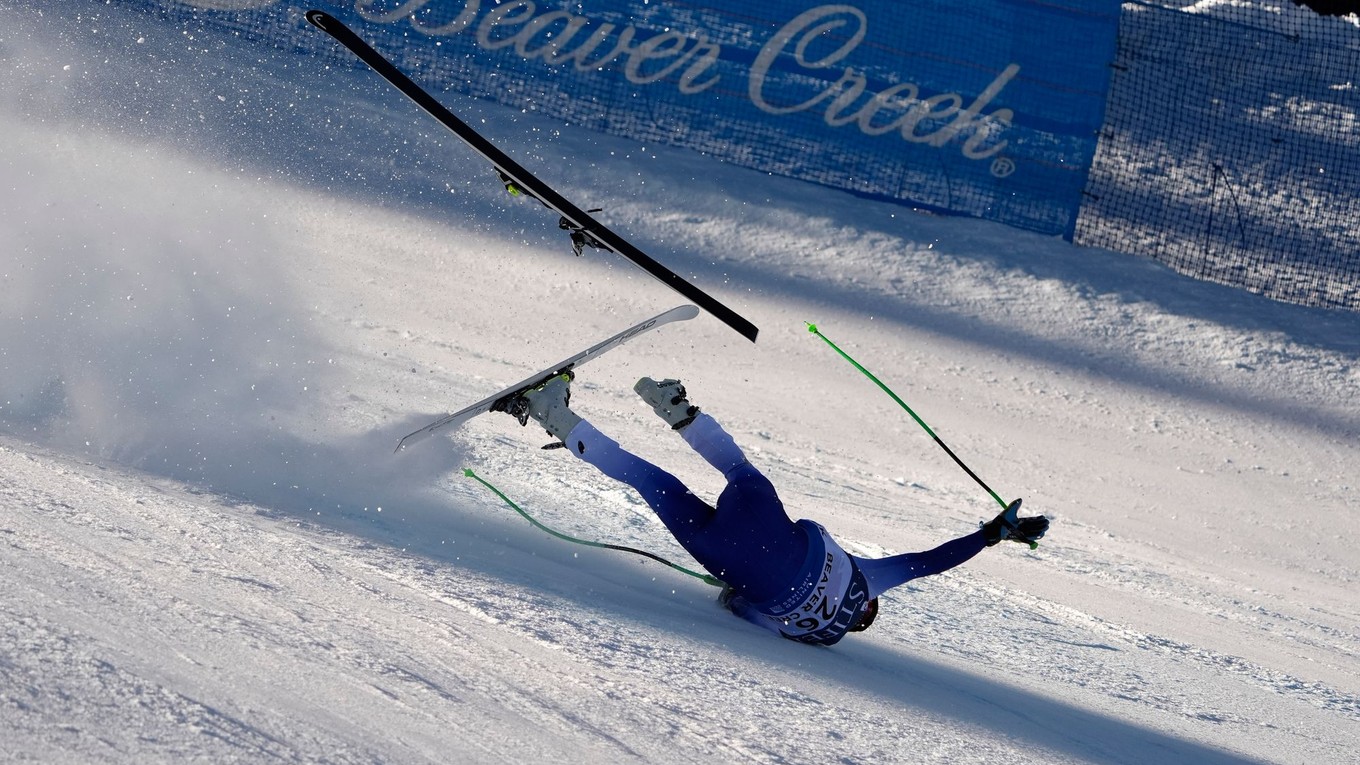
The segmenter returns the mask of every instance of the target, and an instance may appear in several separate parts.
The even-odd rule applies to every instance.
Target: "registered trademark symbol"
[[[1016,168],[1015,163],[1012,159],[1004,157],[997,157],[991,164],[990,171],[993,176],[999,178],[1006,178],[1015,172]]]

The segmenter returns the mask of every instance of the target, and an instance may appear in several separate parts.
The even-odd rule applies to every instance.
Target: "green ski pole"
[[[694,571],[647,551],[624,546],[581,539],[561,533],[546,526],[530,515],[495,486],[478,475],[472,469],[468,468],[463,471],[465,476],[473,479],[495,494],[507,505],[537,528],[553,536],[568,542],[586,546],[632,553],[646,557],[683,573],[699,579],[713,586],[724,587],[724,583],[715,577]]]
[[[896,394],[872,373],[819,331],[817,325],[805,321],[809,331],[821,339],[847,361],[873,382],[905,410],[947,454],[1003,508],[1007,508],[1008,504],[994,491],[948,447],[922,419]]]

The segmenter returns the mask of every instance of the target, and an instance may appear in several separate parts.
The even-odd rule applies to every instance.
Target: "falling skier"
[[[985,548],[1006,539],[1028,542],[1042,537],[1050,524],[1044,516],[1018,518],[1019,500],[977,531],[927,551],[871,560],[845,553],[823,526],[806,519],[795,522],[789,518],[770,481],[755,468],[715,419],[690,403],[681,382],[671,379],[658,382],[644,376],[634,387],[635,392],[703,458],[726,477],[727,485],[713,507],[693,494],[673,475],[626,451],[569,408],[571,373],[560,375],[519,397],[509,411],[525,423],[532,417],[573,454],[610,477],[634,487],[677,540],[704,568],[727,584],[719,601],[736,615],[790,639],[807,643],[834,645],[848,632],[866,630],[876,617],[879,594],[915,578],[937,574],[966,562]]]

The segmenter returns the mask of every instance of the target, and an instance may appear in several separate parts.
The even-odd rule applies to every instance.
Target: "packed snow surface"
[[[581,370],[572,405],[606,432],[713,498],[722,482],[630,392],[640,375],[679,377],[774,481],[792,515],[821,521],[858,555],[920,550],[967,532],[999,509],[900,408],[805,329],[809,321],[875,372],[997,491],[1054,520],[1041,547],[992,547],[963,568],[889,592],[875,627],[826,650],[778,640],[720,609],[712,586],[636,556],[568,544],[537,531],[462,472],[471,467],[550,527],[578,537],[640,547],[693,566],[636,496],[502,415],[479,418],[460,431],[393,454],[399,436],[682,300],[624,260],[594,251],[579,259],[544,209],[502,194],[491,170],[369,72],[336,69],[107,5],[0,2],[0,545],[0,759],[18,762],[549,762],[1346,763],[1360,750],[1360,522],[1360,315],[1293,307],[1179,276],[1151,262],[971,220],[938,218],[445,94],[443,100],[563,193],[762,328],[754,345],[708,315],[646,335]]]

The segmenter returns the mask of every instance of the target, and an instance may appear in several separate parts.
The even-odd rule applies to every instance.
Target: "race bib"
[[[789,598],[775,605],[773,610],[761,610],[777,623],[780,631],[785,637],[803,642],[823,644],[832,644],[838,641],[858,619],[868,599],[868,588],[864,577],[849,557],[820,525],[813,524],[819,533],[824,549],[818,567],[807,570],[805,579]]]

